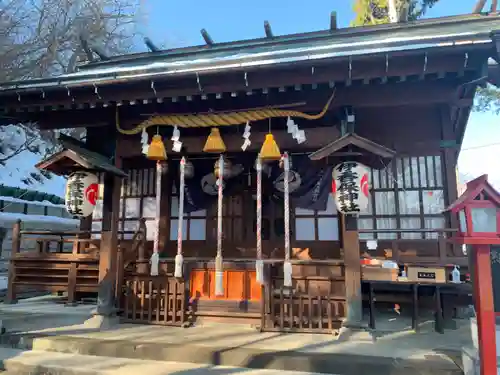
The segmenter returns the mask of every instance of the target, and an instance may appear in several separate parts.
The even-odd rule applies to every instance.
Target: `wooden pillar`
[[[477,318],[478,340],[478,344],[480,363],[480,374],[484,375],[497,374],[496,338],[496,328],[493,295],[492,275],[490,253],[490,245],[472,245],[473,268],[475,307]]]
[[[120,209],[121,178],[105,172],[104,179],[102,227],[99,256],[99,277],[98,300],[97,314],[106,316],[113,315],[116,310],[115,301],[115,293],[117,269],[118,243],[118,233]],[[118,140],[114,154],[115,164],[118,168],[121,168],[121,159],[118,152],[119,144]]]
[[[458,198],[456,166],[457,166],[457,150],[453,147],[448,147],[448,143],[452,144],[456,142],[456,136],[454,132],[450,109],[449,105],[440,106],[441,138],[444,147],[441,152],[444,190],[444,206],[447,207]],[[450,212],[445,213],[446,227],[455,229],[459,227],[457,215]],[[461,248],[457,245],[451,245],[455,256],[461,255]]]
[[[17,220],[14,224],[12,232],[12,241],[11,252],[8,271],[8,285],[6,303],[11,304],[17,303],[15,287],[14,280],[15,282],[15,265],[14,260],[16,256],[20,251],[21,241],[21,220]]]
[[[340,221],[341,244],[344,256],[345,278],[345,288],[347,303],[347,310],[345,326],[356,327],[361,326],[362,316],[361,272],[360,255],[359,236],[356,217],[351,215],[344,215],[339,213]]]
[[[160,210],[159,235],[159,251],[160,253],[166,250],[166,247],[168,243],[170,234],[170,198],[172,185],[168,169],[168,162],[164,161],[166,162],[162,162],[162,167],[161,184],[162,188],[160,192],[156,192],[156,194],[160,194],[161,200]]]

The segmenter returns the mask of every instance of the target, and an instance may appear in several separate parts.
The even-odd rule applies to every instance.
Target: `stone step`
[[[241,368],[230,366],[216,366],[201,364],[131,359],[125,358],[114,358],[110,357],[69,354],[53,352],[36,351],[8,350],[0,349],[0,354],[5,375],[134,375],[140,374],[157,375],[199,375],[203,374],[212,375],[243,373],[247,375],[269,375],[276,374],[276,370]],[[292,371],[279,371],[283,375],[321,375],[320,373]]]
[[[94,337],[58,336],[49,337],[34,337],[31,348],[35,351],[55,352],[68,355],[101,356],[105,358],[115,358],[169,362],[183,362],[209,366],[229,366],[245,368],[268,369],[283,371],[297,371],[345,375],[386,374],[397,375],[463,375],[462,371],[449,357],[437,355],[423,359],[406,359],[337,352],[317,352],[294,350],[269,349],[239,346],[220,347],[190,343],[140,342],[132,340],[99,339]]]

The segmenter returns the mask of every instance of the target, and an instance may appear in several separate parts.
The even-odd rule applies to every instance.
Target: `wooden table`
[[[375,318],[375,304],[376,300],[375,293],[375,289],[407,289],[412,292],[412,327],[417,333],[419,330],[419,290],[422,288],[430,288],[434,289],[435,312],[435,328],[437,332],[444,333],[443,323],[444,323],[443,309],[442,294],[451,291],[458,292],[460,294],[469,292],[471,289],[470,285],[466,284],[442,283],[417,282],[405,281],[392,281],[370,280],[362,280],[363,284],[367,285],[368,289],[369,309],[369,325],[371,329],[376,329]]]

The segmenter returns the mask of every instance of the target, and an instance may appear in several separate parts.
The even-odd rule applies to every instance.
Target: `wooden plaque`
[[[436,267],[423,267],[409,266],[408,268],[407,275],[408,281],[418,282],[439,283],[446,283],[446,273],[444,268]]]

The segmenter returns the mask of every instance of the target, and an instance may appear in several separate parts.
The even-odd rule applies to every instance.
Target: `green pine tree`
[[[389,22],[388,0],[355,0],[354,4],[355,18],[351,23],[352,26],[358,26],[384,24]],[[492,110],[500,114],[500,90],[492,85],[487,85],[487,87],[479,88],[475,103],[474,110],[483,112]],[[435,5],[440,0],[396,0],[397,6],[401,6],[404,2],[408,7],[408,20],[410,21],[418,19],[425,15],[426,11]],[[474,14],[482,12],[486,4],[486,0],[476,0],[473,10]],[[492,0],[489,11],[493,12],[497,10],[497,5],[498,1]]]
[[[388,0],[355,0],[354,9],[356,16],[352,22],[352,26],[373,25],[387,23],[389,22],[388,11]],[[396,0],[396,2],[399,6],[404,3],[406,3],[408,7],[408,20],[415,20],[423,16],[427,10],[436,4],[440,0]]]

